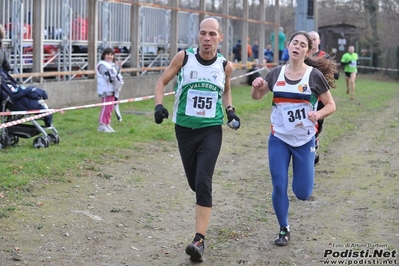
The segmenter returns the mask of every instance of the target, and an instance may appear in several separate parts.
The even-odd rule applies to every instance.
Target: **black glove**
[[[339,79],[340,73],[339,72],[335,72],[334,75],[334,79],[337,80]]]
[[[155,106],[155,111],[154,115],[155,121],[157,124],[161,124],[162,123],[164,118],[168,119],[169,114],[167,110],[162,104],[159,104]]]
[[[236,115],[234,110],[230,110],[226,112],[227,114],[228,121],[227,123],[230,128],[237,130],[239,127],[240,129],[240,120],[238,116]]]

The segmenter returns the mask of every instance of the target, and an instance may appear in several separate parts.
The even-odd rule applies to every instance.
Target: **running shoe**
[[[97,131],[102,132],[108,133],[112,133],[113,132],[109,130],[106,126],[107,125],[101,124],[100,124],[97,129]]]
[[[106,128],[111,132],[117,132],[109,125],[105,125]]]
[[[198,240],[200,241],[194,241],[186,247],[186,254],[190,256],[190,258],[192,261],[201,262],[203,261],[203,256],[204,250],[205,248],[203,239]]]
[[[290,239],[290,232],[285,227],[281,227],[280,230],[278,238],[275,240],[275,244],[278,246],[286,246],[288,243]]]
[[[314,165],[317,165],[319,163],[319,159],[320,159],[319,155],[316,151],[315,156]]]

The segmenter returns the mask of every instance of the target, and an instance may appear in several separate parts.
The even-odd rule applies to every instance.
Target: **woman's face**
[[[104,58],[105,60],[105,61],[109,62],[113,62],[114,56],[112,53],[108,53],[110,54],[105,54]]]
[[[297,34],[292,40],[289,45],[288,50],[289,48],[289,53],[290,59],[297,60],[304,60],[310,53],[308,40],[304,35],[300,34]]]

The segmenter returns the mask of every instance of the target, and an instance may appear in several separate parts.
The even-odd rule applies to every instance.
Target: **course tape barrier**
[[[23,111],[18,111],[0,112],[0,116],[22,115],[37,114],[37,115],[27,117],[13,121],[5,123],[0,125],[0,129],[12,126],[38,119],[51,114],[59,112],[63,114],[65,111],[91,108],[96,107],[100,107],[108,105],[113,105],[123,103],[136,102],[150,99],[156,97],[153,95],[147,96],[127,99],[123,100],[114,101],[103,103],[99,103],[79,106],[69,107],[58,109],[46,109]],[[269,68],[263,67],[247,73],[231,78],[233,80],[248,76],[261,71]],[[164,96],[172,95],[176,94],[174,92],[164,93]]]
[[[233,80],[244,77],[251,75],[257,72],[259,72],[263,70],[268,69],[267,67],[263,67],[263,68],[256,69],[254,70],[241,75],[231,78],[231,80]]]
[[[17,120],[5,123],[0,125],[0,129],[3,128],[4,128],[17,125],[18,124],[27,122],[38,119],[45,116],[52,114],[56,112],[56,110],[50,110],[48,109],[46,113],[44,113],[32,116],[26,117],[22,119]]]
[[[112,105],[122,103],[135,102],[149,99],[154,98],[154,94],[150,96],[140,97],[122,100],[114,101],[103,103],[92,104],[79,106],[69,107],[58,109],[45,109],[25,111],[0,112],[0,116],[19,115],[26,115],[30,114],[41,113],[42,114],[27,117],[13,121],[5,123],[0,125],[0,129],[31,121],[57,112],[64,113],[64,111],[71,110],[83,109],[97,107],[108,105]],[[164,93],[165,96],[174,94],[174,92]]]
[[[357,68],[371,69],[376,70],[391,71],[399,71],[399,69],[387,68],[374,67],[362,66],[357,66]]]

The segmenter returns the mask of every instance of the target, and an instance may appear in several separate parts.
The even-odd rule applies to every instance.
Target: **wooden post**
[[[279,55],[279,40],[278,35],[279,31],[280,17],[279,0],[275,0],[275,24],[276,24],[274,28],[274,51],[273,49],[274,57],[273,55],[274,61],[273,59],[274,64],[278,65],[280,60]]]
[[[221,52],[224,56],[226,59],[230,60],[229,55],[230,51],[229,48],[229,44],[230,34],[228,26],[228,19],[225,17],[223,17],[222,20],[222,24],[224,39],[223,39]],[[229,5],[228,0],[223,0],[223,15],[227,16],[229,13]],[[233,44],[234,43],[230,44],[233,45]]]
[[[265,41],[265,31],[266,25],[262,23],[263,24],[260,24],[259,46],[259,53],[258,60],[260,65],[263,64],[264,56],[264,51],[266,42]],[[260,21],[265,21],[266,13],[265,4],[265,0],[260,0]]]
[[[33,25],[36,25],[33,28],[33,66],[33,72],[43,72],[44,57],[44,53],[43,49],[44,45],[44,4],[44,0],[36,0],[33,6]],[[37,77],[32,80],[39,83],[43,82],[41,77]]]
[[[172,0],[171,6],[175,8],[171,10],[171,18],[170,37],[170,41],[169,56],[170,60],[176,55],[178,48],[178,13],[177,9],[179,6],[179,0]]]
[[[89,23],[88,28],[88,69],[96,69],[97,61],[97,51],[98,29],[98,0],[88,0],[87,4],[88,14],[88,19]],[[89,78],[93,78],[96,76],[94,75],[88,75]]]
[[[140,41],[139,30],[141,26],[140,21],[140,6],[135,4],[134,3],[131,7],[131,19],[132,17],[130,28],[131,41],[130,52],[130,68],[138,68],[139,66],[139,53]],[[130,75],[134,76],[138,76],[140,72],[134,72]]]

